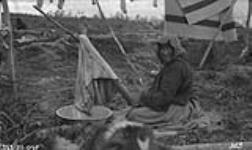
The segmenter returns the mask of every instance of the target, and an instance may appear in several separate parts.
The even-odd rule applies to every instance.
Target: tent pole
[[[252,6],[252,0],[249,0],[249,6],[248,10],[249,8],[248,13],[248,17],[246,25],[247,23],[247,31],[248,29],[247,34],[247,43],[246,43],[248,48],[248,52],[252,53],[250,49],[249,43],[250,35],[249,29],[250,27],[251,16],[252,10],[251,12]]]
[[[221,23],[218,28],[218,29],[217,33],[216,33],[211,41],[208,46],[201,61],[199,65],[199,69],[203,69],[201,68],[203,67],[208,56],[211,51],[215,40],[221,32],[221,27],[222,29],[223,24]],[[238,0],[233,0],[228,11],[230,11],[227,13],[232,13],[231,9],[232,10],[234,5],[237,1]]]
[[[139,78],[139,80],[138,80],[140,85],[142,86],[143,84],[142,79],[139,74],[137,69],[133,63],[132,63],[128,57],[126,52],[124,48],[119,40],[115,34],[115,33],[111,26],[109,25],[105,16],[100,5],[99,0],[96,0],[96,4],[100,13],[101,17],[105,22],[105,23],[109,29],[111,33],[113,38],[118,46],[121,52],[126,58],[127,63],[129,64],[132,70],[136,73]]]
[[[16,77],[15,60],[15,54],[13,46],[13,34],[11,20],[8,4],[8,0],[2,0],[4,13],[5,15],[6,24],[8,27],[9,34],[10,38],[9,41],[10,39],[9,43],[10,47],[9,46],[10,50],[10,58],[9,56],[10,60],[11,70],[11,74],[13,85],[14,99],[17,100],[17,88]]]
[[[251,12],[252,6],[252,0],[248,0],[249,5],[248,6],[248,14],[246,23],[246,27],[247,31],[245,36],[246,36],[245,42],[246,46],[242,51],[240,55],[240,59],[247,55],[248,53],[252,53],[250,49],[249,43],[250,35],[249,29],[250,27],[251,16],[252,10]]]
[[[199,69],[203,69],[202,68],[204,65],[208,56],[212,49],[214,42],[216,38],[215,36],[212,41],[211,39],[211,41],[208,46],[201,61],[199,65]]]
[[[114,81],[114,84],[118,89],[122,95],[126,100],[128,104],[132,105],[133,103],[133,99],[130,95],[128,90],[122,83],[118,81]],[[74,33],[71,33],[73,32],[67,29],[59,23],[55,21],[55,20],[51,18],[47,15],[40,9],[36,6],[33,6],[34,8],[44,15],[47,19],[53,23],[58,27],[68,34],[70,34],[75,40],[79,42],[79,39],[74,36]]]

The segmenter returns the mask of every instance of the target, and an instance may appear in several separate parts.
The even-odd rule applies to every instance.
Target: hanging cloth
[[[92,5],[96,5],[97,4],[97,0],[92,0]]]
[[[121,0],[121,8],[122,12],[126,14],[127,13],[126,4],[126,0]]]
[[[113,80],[117,80],[119,79],[112,69],[109,65],[94,46],[86,35],[80,35],[79,61],[78,66],[76,85],[75,92],[75,103],[77,107],[81,110],[88,113],[94,104],[103,105],[107,102],[112,99],[117,89],[114,87]]]
[[[43,5],[44,1],[45,0],[37,0],[37,7],[39,7],[41,9]]]
[[[156,7],[158,7],[158,3],[157,5],[158,1],[156,0],[153,1],[153,6]]]
[[[59,0],[58,3],[58,8],[61,9],[62,9],[64,4],[65,0]]]

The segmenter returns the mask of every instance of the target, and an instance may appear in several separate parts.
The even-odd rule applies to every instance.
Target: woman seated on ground
[[[188,125],[192,123],[192,119],[196,119],[198,120],[192,124],[196,125],[206,125],[208,122],[205,120],[199,120],[198,118],[202,117],[203,115],[202,111],[193,93],[192,86],[192,80],[193,72],[188,62],[183,59],[183,55],[185,52],[178,39],[176,38],[171,39],[167,37],[164,37],[156,42],[158,47],[157,56],[160,60],[163,65],[163,67],[159,73],[156,76],[150,88],[142,93],[139,101],[139,105],[131,110],[127,115],[127,119],[133,121],[141,122],[147,124],[153,124],[166,123],[169,125]]]

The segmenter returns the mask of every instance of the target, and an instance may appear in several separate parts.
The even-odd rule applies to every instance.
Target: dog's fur
[[[121,121],[123,122],[118,122],[111,125],[107,127],[103,127],[97,130],[95,134],[91,140],[87,143],[87,145],[86,149],[93,150],[151,150],[150,147],[153,137],[152,130],[142,124],[133,122],[125,121]]]

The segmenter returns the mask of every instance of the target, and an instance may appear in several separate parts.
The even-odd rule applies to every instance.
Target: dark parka
[[[149,90],[143,93],[142,94],[140,98],[140,102],[145,106],[157,111],[166,111],[169,107],[169,106],[173,104],[176,105],[186,105],[188,101],[192,96],[192,69],[188,63],[181,58],[177,58],[175,59],[174,59],[168,63],[164,64],[163,68],[162,69],[156,77],[152,85],[149,89]]]

